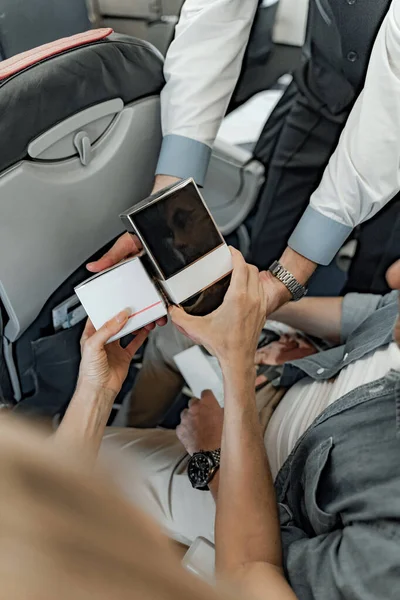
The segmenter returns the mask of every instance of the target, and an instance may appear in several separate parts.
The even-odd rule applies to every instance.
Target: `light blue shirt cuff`
[[[172,134],[164,137],[156,170],[156,175],[167,175],[185,179],[192,177],[199,186],[203,186],[205,180],[212,151],[210,147],[198,141],[182,136]]]
[[[328,265],[332,261],[336,254],[352,231],[351,227],[340,223],[328,217],[308,206],[300,221],[291,236],[288,242],[289,247],[306,258],[316,263],[323,265]]]

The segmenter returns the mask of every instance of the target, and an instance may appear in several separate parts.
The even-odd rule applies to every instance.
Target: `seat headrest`
[[[0,173],[17,162],[26,158],[28,145],[32,140],[63,120],[93,105],[120,97],[125,104],[150,96],[159,94],[164,84],[162,56],[155,48],[146,42],[124,35],[114,34],[112,29],[99,29],[80,34],[51,43],[8,59],[0,64],[0,169]]]
[[[102,29],[92,30],[52,42],[30,50],[12,57],[0,63],[0,81],[8,78],[17,73],[42,61],[72,49],[102,40],[113,33],[112,28],[104,28]]]

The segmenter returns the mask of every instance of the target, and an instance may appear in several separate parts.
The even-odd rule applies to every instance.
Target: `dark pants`
[[[328,110],[322,110],[315,100],[301,91],[295,80],[289,87],[268,121],[257,145],[255,155],[266,166],[267,179],[252,220],[252,238],[251,261],[263,270],[281,255],[291,234],[308,204],[311,195],[319,185],[325,168],[336,146],[352,106],[335,115],[330,115]],[[385,278],[386,269],[396,258],[400,258],[400,196],[397,196],[390,204],[372,219],[359,227],[355,234],[358,240],[358,249],[350,270],[346,291],[384,293],[388,290]]]

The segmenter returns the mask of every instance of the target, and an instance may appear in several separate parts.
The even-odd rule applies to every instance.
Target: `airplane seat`
[[[0,140],[0,334],[3,343],[0,353],[0,391],[11,400],[37,409],[47,416],[55,416],[74,388],[79,360],[79,337],[82,324],[69,328],[64,321],[60,330],[54,329],[54,308],[73,297],[73,286],[88,276],[84,266],[86,261],[97,255],[123,231],[118,214],[141,200],[150,192],[161,141],[159,94],[164,84],[162,55],[148,43],[123,35],[114,34],[111,28],[90,31],[40,47],[0,63]],[[68,313],[67,302],[62,309]]]
[[[90,21],[85,0],[32,0],[28,2],[24,0],[0,0],[0,61],[49,42],[83,32],[90,28]]]

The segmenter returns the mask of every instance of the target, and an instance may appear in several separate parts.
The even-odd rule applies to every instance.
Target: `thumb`
[[[209,404],[219,404],[216,398],[214,392],[208,389],[207,390],[203,390],[201,394],[201,401],[202,401]]]
[[[113,318],[105,323],[90,339],[91,345],[96,348],[99,348],[105,345],[109,339],[121,331],[126,324],[130,316],[130,309],[125,309]]]
[[[124,233],[115,243],[110,250],[97,261],[87,264],[86,266],[89,271],[96,273],[107,269],[117,264],[124,259],[130,256],[138,254],[142,248],[141,242],[136,235],[132,235],[129,233]]]
[[[189,336],[197,330],[198,320],[199,322],[199,317],[194,317],[186,313],[183,309],[176,306],[171,306],[169,309],[169,314],[173,323],[181,330],[184,330]]]

